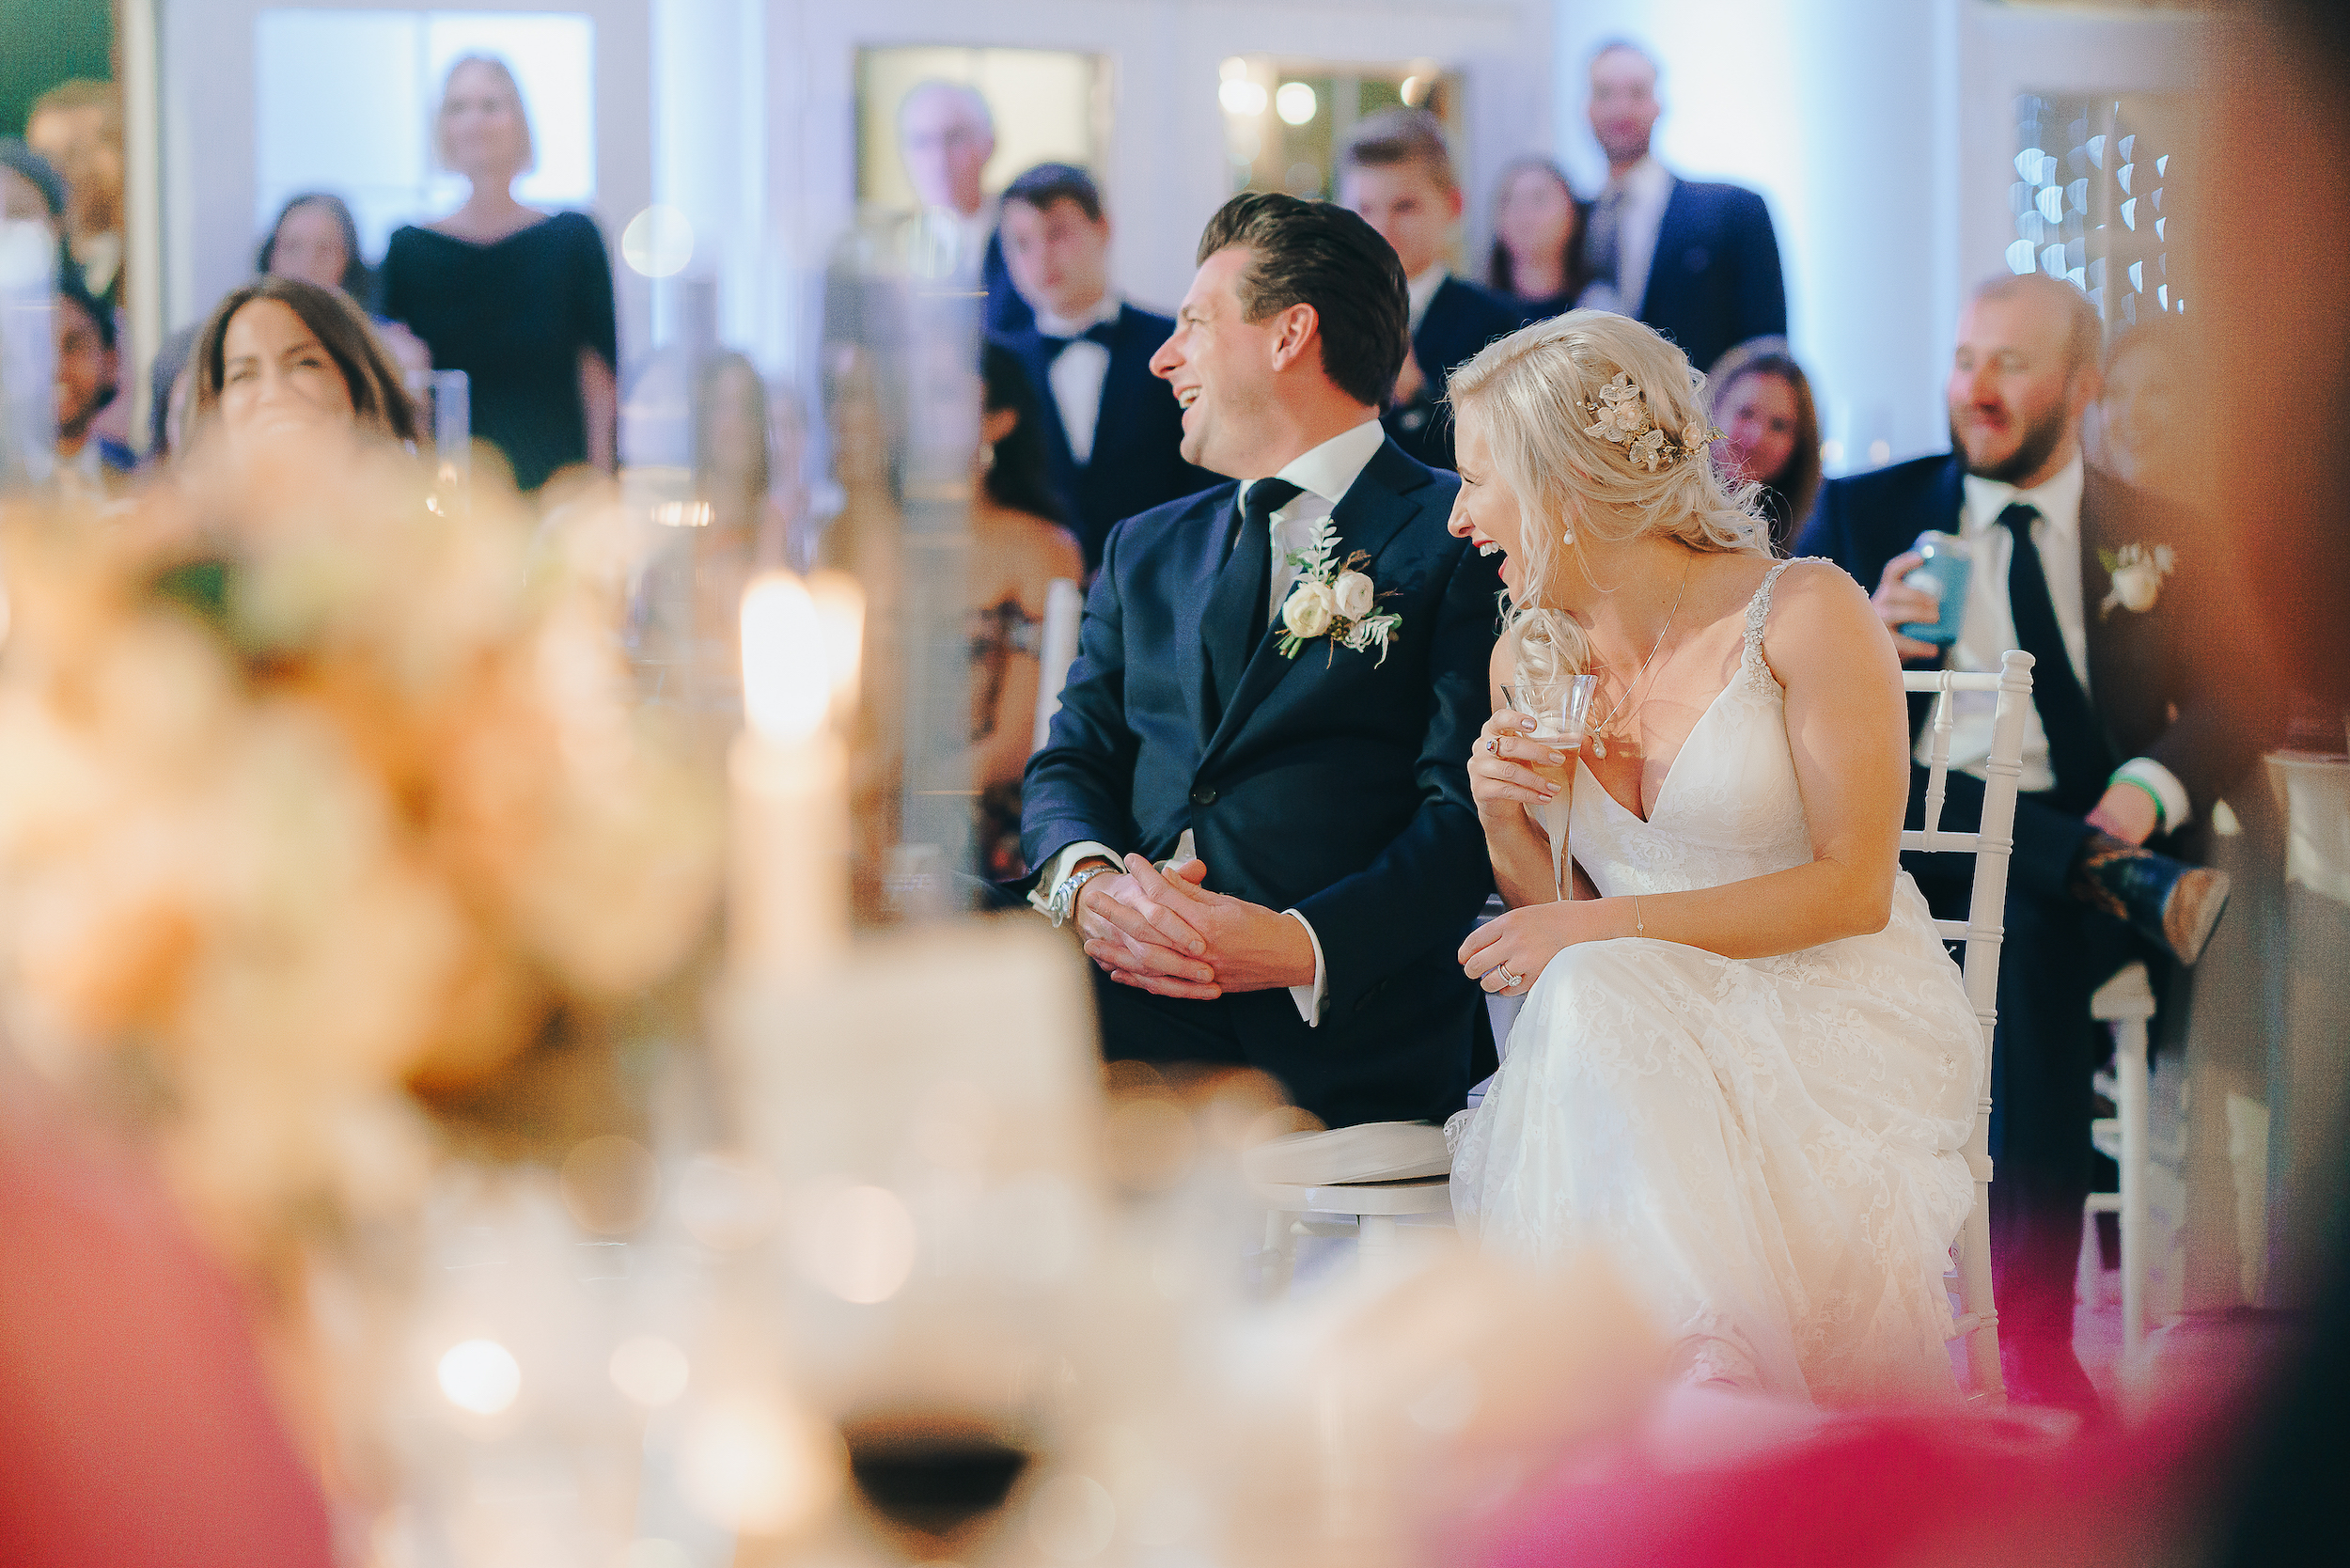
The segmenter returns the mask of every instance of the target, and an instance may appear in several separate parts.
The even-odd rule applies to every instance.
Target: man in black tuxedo
[[[1410,346],[1383,422],[1403,450],[1432,467],[1449,470],[1456,465],[1450,418],[1443,401],[1450,369],[1524,322],[1518,309],[1478,286],[1451,276],[1444,260],[1465,205],[1440,120],[1425,109],[1398,108],[1377,112],[1356,123],[1340,152],[1339,184],[1340,198],[1393,246],[1406,277]]]
[[[999,203],[985,195],[981,176],[997,145],[992,112],[982,93],[967,84],[932,79],[916,84],[901,100],[898,116],[901,156],[923,210],[920,217],[927,240],[948,253],[953,271],[984,292],[983,330],[1000,335],[1031,325],[1034,313],[1010,278],[997,225]]]
[[[1050,162],[1023,173],[1004,192],[999,230],[1014,284],[1036,309],[1036,322],[997,338],[1020,359],[1043,410],[1044,437],[1052,480],[1084,548],[1089,574],[1099,567],[1108,531],[1123,519],[1216,483],[1216,476],[1183,461],[1182,413],[1170,389],[1150,369],[1152,357],[1175,328],[1172,320],[1122,302],[1108,285],[1110,226],[1095,183],[1083,169]]]
[[[2002,1348],[2018,1398],[2093,1410],[2095,1399],[2070,1348],[2074,1276],[2091,1173],[2092,1075],[2107,1046],[2088,1010],[2091,994],[2131,958],[2193,964],[2228,898],[2225,874],[2190,866],[2190,830],[2251,761],[2251,748],[2229,715],[2220,682],[2237,668],[2213,580],[2220,570],[2188,518],[2082,462],[2079,417],[2097,393],[2098,314],[2078,289],[2037,274],[1985,284],[1962,313],[1948,396],[1955,451],[1830,483],[1795,552],[1833,557],[1866,586],[1911,666],[1993,669],[2011,647],[2034,654],[2034,712],[2025,742],[2002,946],[1994,1077],[1992,1221]],[[1911,545],[1925,529],[1958,535],[1971,547],[1971,572],[1956,642],[1946,650],[1903,632],[1937,619],[1939,598],[1907,581],[1922,561]],[[1957,707],[1944,825],[1971,832],[1980,817],[1992,699],[1986,693]],[[1943,917],[1963,917],[1972,857],[1913,855],[1909,867]],[[1925,769],[1914,767],[1909,826],[1919,827]],[[2133,568],[2122,553],[2134,545],[2146,563]]]
[[[1184,456],[1237,480],[1127,520],[1110,534],[1058,715],[1026,776],[1022,848],[1038,873],[1030,900],[1058,923],[1073,917],[1094,963],[1105,1053],[1113,1058],[1249,1064],[1269,1072],[1326,1124],[1440,1119],[1465,1103],[1475,1058],[1491,1052],[1481,998],[1451,956],[1493,886],[1464,764],[1488,707],[1484,675],[1496,635],[1497,573],[1446,528],[1458,480],[1415,462],[1384,435],[1377,414],[1404,350],[1405,281],[1391,248],[1355,215],[1329,204],[1252,192],[1226,203],[1199,242],[1200,269],[1154,366],[1183,405]],[[1323,527],[1336,532],[1328,559],[1369,579],[1333,594],[1298,568]],[[1343,645],[1331,611],[1396,617],[1383,648]],[[1188,839],[1198,858],[1159,869]]]
[[[1642,48],[1625,39],[1602,44],[1590,60],[1590,120],[1609,165],[1608,180],[1595,200],[1583,230],[1583,273],[1590,280],[1578,304],[1635,316],[1677,343],[1699,369],[1710,369],[1728,349],[1751,337],[1786,335],[1785,290],[1779,255],[1767,208],[1759,194],[1732,184],[1683,181],[1650,152],[1660,108],[1657,64]]]

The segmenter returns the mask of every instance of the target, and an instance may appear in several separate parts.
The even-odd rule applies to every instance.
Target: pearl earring
[[[1561,543],[1568,546],[1574,546],[1576,537],[1572,525],[1561,529]]]

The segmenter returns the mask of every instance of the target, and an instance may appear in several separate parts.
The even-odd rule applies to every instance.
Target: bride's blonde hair
[[[1655,532],[1677,540],[1693,550],[1769,555],[1768,531],[1751,483],[1725,486],[1703,444],[1648,467],[1625,446],[1590,433],[1603,390],[1622,372],[1639,391],[1650,419],[1677,448],[1684,431],[1710,429],[1702,378],[1679,349],[1643,323],[1614,313],[1579,309],[1530,325],[1496,341],[1451,373],[1448,391],[1457,420],[1474,419],[1486,434],[1496,479],[1512,491],[1521,504],[1520,593],[1508,601],[1504,636],[1515,640],[1518,682],[1548,704],[1566,677],[1588,669],[1591,654],[1583,631],[1559,605],[1555,588],[1564,571],[1584,570],[1583,539],[1620,542]]]

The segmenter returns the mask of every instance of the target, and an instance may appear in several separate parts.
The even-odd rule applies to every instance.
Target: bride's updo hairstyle
[[[1725,488],[1702,440],[1684,450],[1684,435],[1711,431],[1701,378],[1679,349],[1643,323],[1611,312],[1580,309],[1528,326],[1496,341],[1451,373],[1448,392],[1458,420],[1474,420],[1485,433],[1496,479],[1510,488],[1522,503],[1521,592],[1509,603],[1505,636],[1516,638],[1519,682],[1545,695],[1562,679],[1589,668],[1590,651],[1584,633],[1550,598],[1561,572],[1589,570],[1580,549],[1586,538],[1615,542],[1661,532],[1698,551],[1769,554],[1767,525],[1755,506],[1756,485]],[[1619,373],[1639,389],[1648,418],[1668,444],[1653,469],[1633,445],[1589,433]]]

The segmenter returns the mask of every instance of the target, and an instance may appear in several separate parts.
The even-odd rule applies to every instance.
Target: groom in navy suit
[[[1021,174],[1004,193],[999,232],[1012,280],[1035,308],[1034,322],[996,337],[1022,362],[1043,413],[1044,439],[1051,479],[1084,547],[1088,573],[1099,569],[1108,531],[1123,519],[1214,484],[1217,477],[1183,460],[1182,413],[1169,388],[1151,371],[1152,359],[1174,329],[1173,320],[1126,304],[1110,289],[1107,261],[1110,226],[1095,183],[1082,168],[1050,162]]]
[[[1058,924],[1074,921],[1094,962],[1104,1051],[1111,1058],[1245,1064],[1268,1071],[1327,1125],[1440,1119],[1460,1106],[1491,1041],[1480,996],[1451,957],[1493,886],[1464,765],[1488,708],[1485,672],[1496,632],[1497,573],[1445,528],[1458,481],[1410,459],[1385,435],[1377,416],[1404,353],[1405,286],[1394,251],[1356,216],[1330,204],[1253,192],[1229,201],[1201,237],[1198,273],[1154,367],[1183,405],[1184,457],[1238,480],[1126,520],[1108,537],[1060,711],[1026,776],[1022,848],[1037,873],[1030,900]],[[1364,632],[1384,616],[1384,648]]]

